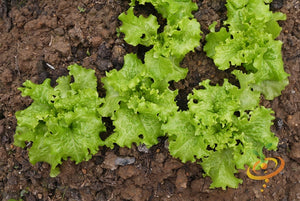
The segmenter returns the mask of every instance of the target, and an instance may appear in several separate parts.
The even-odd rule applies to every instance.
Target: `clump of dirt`
[[[112,150],[102,147],[91,160],[77,165],[70,161],[65,161],[61,166],[61,174],[55,178],[49,177],[50,166],[45,163],[38,163],[34,166],[29,163],[27,150],[13,146],[13,137],[17,122],[13,113],[29,106],[32,101],[27,97],[22,97],[18,89],[25,80],[29,79],[36,83],[41,83],[46,78],[51,78],[53,86],[57,78],[68,73],[66,67],[75,62],[95,70],[99,81],[99,94],[105,96],[105,90],[101,88],[101,77],[105,76],[105,72],[114,69],[120,69],[123,64],[123,57],[126,53],[142,51],[137,47],[128,46],[122,38],[117,38],[118,16],[128,8],[128,1],[115,0],[89,1],[52,1],[48,0],[40,1],[32,0],[26,1],[2,0],[0,6],[0,142],[0,200],[16,199],[31,200],[131,200],[135,201],[152,200],[186,200],[293,200],[299,199],[300,163],[299,129],[300,119],[300,74],[300,20],[300,3],[296,0],[285,1],[281,0],[274,0],[270,7],[274,12],[279,11],[287,14],[287,20],[279,22],[283,28],[279,39],[283,41],[282,53],[286,71],[290,74],[290,83],[278,98],[271,101],[262,101],[262,104],[274,110],[276,119],[272,130],[280,140],[277,152],[265,152],[268,157],[281,156],[287,164],[282,173],[271,179],[263,193],[260,191],[265,181],[256,181],[248,179],[244,169],[236,175],[245,181],[238,189],[208,189],[211,181],[208,177],[203,178],[201,166],[195,163],[182,163],[168,154],[166,138],[161,138],[159,144],[149,149],[133,145],[132,149],[116,147]],[[186,109],[187,96],[202,80],[211,79],[213,84],[221,83],[224,78],[234,79],[229,73],[218,70],[202,50],[205,36],[209,31],[208,26],[214,21],[223,22],[226,18],[225,0],[196,0],[200,9],[193,14],[200,23],[203,34],[201,44],[195,51],[188,54],[182,62],[182,66],[190,69],[187,78],[171,85],[180,90],[177,99],[181,109]]]

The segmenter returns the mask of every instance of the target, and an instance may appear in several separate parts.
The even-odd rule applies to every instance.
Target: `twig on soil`
[[[84,181],[80,186],[81,188],[84,187],[87,182],[85,179]]]
[[[114,197],[113,191],[111,195],[109,199],[108,197],[108,201],[111,201]]]
[[[100,1],[96,1],[95,4],[105,4],[105,2]]]
[[[19,76],[20,76],[20,72],[18,62],[18,56],[16,55],[14,56],[15,60],[15,66],[17,67],[15,67],[17,71]]]
[[[55,67],[54,67],[48,63],[45,64],[50,68],[50,69],[55,70]]]
[[[51,34],[50,43],[49,41],[49,46],[51,46],[53,41],[53,36]]]
[[[20,70],[18,60],[18,54],[20,45],[18,41],[16,49],[16,55],[14,56],[15,60],[15,66],[17,67],[15,67],[17,71],[19,77],[20,75]]]

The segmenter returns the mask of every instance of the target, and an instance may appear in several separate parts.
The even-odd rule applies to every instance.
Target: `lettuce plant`
[[[180,67],[180,63],[185,55],[199,45],[200,39],[200,24],[193,18],[192,11],[197,9],[196,4],[189,1],[157,1],[139,1],[139,4],[152,3],[159,13],[166,19],[167,23],[164,27],[163,32],[158,33],[159,26],[156,16],[150,15],[147,17],[134,15],[134,8],[135,2],[132,2],[131,6],[126,13],[122,13],[118,18],[123,22],[119,30],[125,34],[125,41],[132,45],[143,45],[148,47],[152,46],[151,50],[145,53],[144,63],[134,54],[125,55],[123,68],[119,71],[113,70],[107,73],[107,75],[102,81],[107,92],[104,105],[100,110],[103,115],[112,119],[115,127],[115,131],[106,141],[107,146],[113,147],[114,143],[122,147],[130,147],[134,143],[138,144],[142,143],[150,147],[157,143],[157,138],[166,134],[161,129],[162,124],[166,122],[169,116],[175,113],[178,109],[174,100],[178,92],[170,90],[168,82],[172,80],[178,81],[186,76],[187,70]]]
[[[269,5],[265,4],[263,0],[248,0],[244,1],[234,0],[227,0],[227,13],[228,19],[223,23],[229,28],[222,27],[217,33],[214,29],[215,23],[211,27],[211,33],[207,35],[206,40],[207,42],[204,48],[208,56],[212,58],[220,70],[227,70],[231,65],[237,67],[245,67],[246,74],[239,70],[234,70],[233,73],[239,81],[244,83],[246,87],[250,87],[254,90],[261,92],[267,100],[271,100],[275,97],[281,94],[281,92],[288,83],[288,74],[284,72],[281,51],[282,42],[274,39],[279,35],[281,28],[276,21],[286,19],[285,14],[279,13],[274,13],[269,10]]]
[[[248,88],[242,89],[230,84],[226,79],[222,86],[209,86],[209,79],[199,84],[206,89],[195,90],[188,97],[188,101],[189,110],[185,111],[181,111],[170,117],[168,122],[162,126],[163,130],[168,133],[169,139],[169,150],[172,155],[180,159],[184,162],[190,161],[194,162],[197,159],[201,159],[200,163],[206,174],[212,178],[211,188],[220,187],[224,189],[228,186],[236,189],[242,181],[234,176],[238,169],[244,169],[244,165],[252,166],[259,158],[264,158],[262,151],[263,147],[267,147],[270,151],[276,149],[278,140],[270,130],[274,117],[270,115],[274,112],[273,111],[259,106],[259,92],[252,91]]]
[[[102,122],[98,109],[103,100],[98,97],[97,88],[97,81],[93,70],[84,69],[80,65],[75,64],[68,67],[70,71],[70,75],[58,78],[57,85],[54,89],[50,85],[50,79],[46,79],[41,85],[35,84],[28,80],[24,83],[24,87],[20,88],[22,92],[22,96],[29,96],[33,99],[33,103],[29,107],[24,110],[16,112],[16,116],[18,124],[14,138],[14,144],[21,147],[25,147],[27,142],[33,142],[29,150],[29,157],[32,164],[42,161],[49,163],[51,167],[50,175],[53,177],[59,174],[59,168],[56,167],[63,162],[61,161],[70,158],[78,163],[84,160],[89,160],[93,154],[97,153],[98,147],[105,144],[99,137],[100,132],[105,131],[105,127]],[[70,82],[73,75],[74,82]]]
[[[134,143],[138,144],[143,143],[149,147],[158,143],[157,138],[164,135],[161,126],[172,113],[176,112],[178,108],[174,100],[177,93],[177,91],[172,91],[164,85],[154,81],[152,78],[145,75],[145,65],[139,60],[135,54],[127,54],[124,59],[124,65],[120,71],[114,70],[106,74],[107,75],[102,81],[107,92],[104,105],[99,109],[104,116],[112,118],[115,128],[114,132],[106,141],[106,145],[112,147],[115,143],[122,147],[130,147]]]

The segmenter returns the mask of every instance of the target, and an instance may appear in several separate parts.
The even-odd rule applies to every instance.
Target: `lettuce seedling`
[[[265,4],[263,0],[250,0],[244,1],[228,0],[226,5],[228,13],[227,12],[228,19],[223,23],[228,26],[228,31],[223,27],[216,33],[214,29],[215,23],[210,27],[211,31],[206,38],[207,43],[204,47],[204,51],[206,51],[208,56],[212,58],[220,70],[226,70],[232,65],[236,67],[244,67],[247,73],[235,69],[233,73],[240,82],[244,82],[245,86],[262,93],[266,99],[271,100],[275,97],[280,95],[282,91],[288,83],[288,74],[284,71],[281,50],[282,42],[274,39],[279,35],[281,28],[276,21],[281,20],[285,20],[286,16],[282,13],[272,13],[269,9],[269,5]]]
[[[197,158],[202,160],[201,164],[207,176],[211,177],[213,182],[210,187],[212,188],[221,187],[224,189],[228,186],[236,189],[242,181],[234,176],[238,169],[244,169],[244,165],[252,166],[259,158],[265,158],[262,152],[264,147],[270,150],[275,150],[279,141],[270,130],[274,117],[271,115],[274,111],[259,106],[259,92],[252,91],[249,89],[242,89],[230,84],[226,79],[222,86],[209,86],[209,79],[199,84],[206,89],[193,90],[193,94],[188,95],[188,101],[189,110],[185,111],[181,111],[170,117],[168,122],[162,126],[163,130],[168,133],[169,139],[169,150],[171,155],[180,159],[184,162],[190,161],[194,162]]]
[[[28,80],[24,83],[24,87],[19,88],[22,92],[22,96],[29,96],[33,99],[33,103],[29,107],[24,110],[16,112],[16,116],[18,124],[16,129],[16,133],[14,137],[14,145],[21,147],[25,147],[27,142],[32,142],[32,146],[29,150],[29,157],[32,164],[43,161],[49,163],[51,166],[50,176],[57,176],[60,172],[57,166],[69,158],[77,163],[90,159],[93,154],[97,153],[99,146],[105,145],[99,136],[100,132],[105,131],[98,109],[103,100],[98,97],[97,88],[97,81],[93,70],[84,69],[80,65],[75,64],[68,67],[70,75],[61,77],[56,80],[58,84],[54,89],[50,85],[50,79],[46,79],[41,85],[35,84]],[[73,75],[74,82],[70,82]]]

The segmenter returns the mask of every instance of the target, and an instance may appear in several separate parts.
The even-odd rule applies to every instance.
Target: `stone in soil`
[[[137,148],[139,152],[145,153],[149,153],[149,150],[145,144],[142,144],[137,147]]]
[[[123,166],[133,164],[135,162],[135,158],[133,157],[117,157],[115,160],[115,165],[119,166]]]
[[[103,167],[107,169],[113,170],[117,169],[117,164],[116,166],[115,162],[117,158],[117,156],[112,152],[107,152],[103,163]]]

